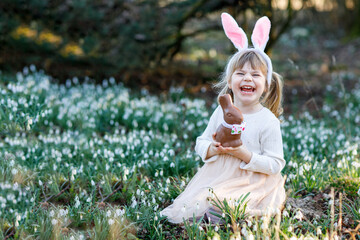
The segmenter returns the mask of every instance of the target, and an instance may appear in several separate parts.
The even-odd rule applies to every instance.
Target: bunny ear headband
[[[254,48],[249,48],[258,53],[263,57],[267,64],[268,70],[267,74],[267,78],[268,86],[270,86],[272,75],[272,64],[270,59],[264,51],[264,50],[269,39],[269,35],[271,26],[270,20],[265,16],[257,21],[254,28],[251,38]],[[222,13],[221,16],[222,24],[226,35],[231,41],[234,45],[239,51],[247,50],[248,48],[248,40],[246,35],[242,28],[240,28],[235,20],[232,16],[227,13]]]

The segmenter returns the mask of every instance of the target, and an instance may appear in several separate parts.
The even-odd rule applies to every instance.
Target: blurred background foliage
[[[278,46],[280,54],[280,66],[290,57],[282,49],[290,47],[278,41],[285,34],[290,33],[296,38],[307,37],[315,32],[327,36],[331,32],[335,37],[342,36],[338,41],[350,41],[360,35],[360,2],[355,0],[194,0],[13,0],[0,0],[0,70],[7,72],[16,72],[32,64],[48,73],[60,82],[65,82],[67,78],[78,76],[81,82],[86,76],[100,81],[111,76],[131,86],[139,86],[157,89],[167,89],[175,83],[183,86],[188,84],[197,85],[215,80],[223,68],[228,56],[235,50],[223,33],[220,21],[220,13],[226,11],[233,15],[249,36],[256,20],[265,14],[272,20],[272,29],[267,51],[271,54],[274,47]],[[319,25],[322,31],[310,28],[315,25]],[[295,52],[300,51],[295,44],[291,49]],[[333,32],[338,31],[340,36]]]

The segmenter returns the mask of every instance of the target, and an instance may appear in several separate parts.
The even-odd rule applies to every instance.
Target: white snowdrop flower
[[[301,211],[299,209],[296,213],[295,218],[301,221],[302,221],[303,217],[304,217]]]
[[[110,217],[111,216],[111,212],[112,211],[108,210],[106,215],[108,216],[106,217]]]
[[[18,183],[16,181],[13,186],[13,190],[17,190],[18,188]]]
[[[52,219],[51,223],[53,224],[51,225],[56,225],[58,221],[56,220],[58,219]]]
[[[18,173],[18,170],[15,168],[13,168],[11,172],[12,172],[13,176],[14,175]]]
[[[352,164],[350,164],[356,168],[359,168],[360,167],[360,163],[356,162],[352,162]]]
[[[163,176],[163,170],[160,171],[160,176]]]
[[[174,168],[175,167],[175,163],[172,162],[170,165],[170,168]]]
[[[200,225],[199,227],[199,230],[202,231],[203,231],[203,229]]]
[[[283,216],[285,217],[289,217],[289,213],[285,210],[283,212]]]
[[[75,238],[76,237],[72,236],[71,235],[70,240],[75,240]]]
[[[248,220],[246,220],[248,227],[251,227],[252,226],[252,222]]]
[[[90,203],[91,201],[91,197],[88,197],[86,201],[86,202]]]
[[[16,216],[15,225],[17,228],[19,226],[19,222],[21,219],[21,215],[17,214]]]
[[[219,228],[218,226],[215,226],[214,230],[217,232],[218,232]]]
[[[166,183],[169,184],[170,184],[170,180],[171,179],[167,178]]]
[[[116,217],[119,217],[121,214],[121,209],[116,209],[115,214]]]
[[[92,179],[91,181],[91,185],[94,186],[95,186],[95,183]]]
[[[9,164],[10,167],[14,166],[15,162],[13,159],[12,159]]]
[[[74,207],[77,208],[79,208],[81,203],[80,203],[78,195],[76,195],[75,199],[75,203]]]
[[[60,209],[59,214],[60,212],[60,216],[65,216],[67,214],[65,210],[64,209]]]
[[[50,217],[53,217],[55,213],[52,209],[49,214]]]
[[[248,235],[247,231],[245,227],[244,226],[241,230],[241,233],[244,234],[242,235],[246,237]]]
[[[266,221],[262,223],[261,228],[261,229],[266,230],[264,229],[268,229],[268,223]]]
[[[139,195],[141,194],[139,193],[141,193],[139,189],[137,189],[136,194]]]
[[[251,233],[247,236],[247,240],[254,240],[255,238],[253,234]]]
[[[322,234],[321,227],[317,227],[317,235],[321,235]]]
[[[109,226],[110,225],[114,224],[115,221],[113,219],[109,219],[108,222]]]
[[[222,213],[222,217],[225,218],[225,213]]]
[[[157,215],[156,217],[155,215],[154,220],[157,221],[158,219]]]
[[[253,231],[256,232],[257,230],[257,226],[255,225],[253,225]]]
[[[287,230],[288,232],[292,232],[293,228],[292,226],[289,226]]]
[[[132,208],[135,208],[137,204],[137,201],[135,200],[134,199],[131,205]]]
[[[155,175],[155,177],[158,177],[158,172],[156,172]]]
[[[34,202],[35,200],[33,196],[30,200],[30,202]]]

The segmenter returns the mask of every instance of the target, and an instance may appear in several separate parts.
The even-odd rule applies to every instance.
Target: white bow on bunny
[[[267,43],[269,39],[269,35],[271,26],[270,20],[265,16],[257,21],[254,28],[251,38],[254,48],[252,50],[256,51],[263,57],[267,64],[268,69],[267,76],[267,80],[269,87],[271,82],[272,76],[272,64],[270,59],[264,51]],[[227,13],[221,13],[222,24],[226,35],[229,38],[236,48],[240,51],[247,50],[248,48],[248,40],[246,35],[242,28],[240,28],[235,20],[232,16]]]

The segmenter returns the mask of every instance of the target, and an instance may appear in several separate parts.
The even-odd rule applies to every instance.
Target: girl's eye
[[[254,77],[259,77],[261,75],[257,74],[253,74]]]
[[[239,75],[243,76],[245,74],[241,72],[238,72],[237,75]]]

